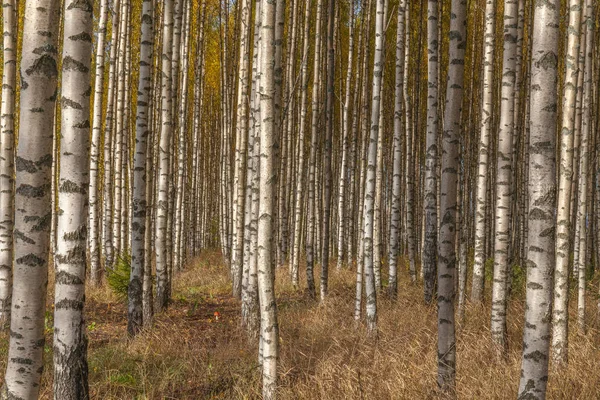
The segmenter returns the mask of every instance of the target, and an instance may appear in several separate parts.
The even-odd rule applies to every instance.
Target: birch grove
[[[600,11],[594,0],[341,0],[64,0],[4,0],[2,16],[3,30],[0,154],[0,344],[4,344],[2,399],[181,398],[505,398],[595,398],[600,256]]]

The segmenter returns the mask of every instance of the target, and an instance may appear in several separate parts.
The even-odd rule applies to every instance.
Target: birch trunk
[[[188,82],[188,70],[189,40],[190,34],[188,29],[190,9],[190,0],[182,0],[183,13],[182,20],[182,37],[180,45],[181,50],[180,53],[181,79],[176,75],[174,79],[180,80],[180,90],[176,99],[177,105],[173,110],[178,110],[178,114],[175,118],[177,125],[177,141],[178,145],[177,160],[177,174],[174,209],[173,234],[173,263],[175,271],[181,271],[184,266],[184,256],[182,249],[185,233],[183,229],[183,217],[185,214],[186,203],[184,201],[186,190],[186,181],[185,181],[187,146],[186,124],[188,111],[187,106]]]
[[[53,125],[57,75],[57,39],[60,10],[58,1],[48,0],[26,1],[23,35],[21,66],[20,113],[20,137],[17,148],[16,164],[15,204],[19,205],[15,212],[14,229],[14,279],[11,316],[10,336],[6,372],[2,394],[3,398],[38,399],[43,368],[42,358],[44,346],[44,322],[46,307],[48,260],[50,239],[51,205],[51,184]]]
[[[96,44],[95,72],[94,89],[92,133],[90,153],[90,177],[89,200],[89,235],[90,271],[91,284],[95,285],[99,284],[101,267],[100,260],[101,256],[100,247],[100,170],[100,154],[102,123],[102,107],[103,109],[105,43],[107,21],[108,17],[108,0],[102,0],[100,4],[100,11],[98,27],[98,38]]]
[[[473,269],[473,277],[471,301],[476,302],[483,302],[483,296],[485,276],[486,248],[485,244],[486,236],[486,223],[488,180],[488,162],[491,131],[493,123],[494,89],[493,81],[494,71],[494,46],[496,11],[496,0],[487,0],[485,12],[485,24],[483,74],[483,89],[481,111],[480,137],[478,151],[478,163],[476,189],[475,234],[475,259]]]
[[[569,0],[569,18],[567,34],[567,47],[565,65],[564,85],[562,95],[562,115],[560,137],[560,162],[558,186],[556,237],[556,247],[555,251],[556,267],[554,274],[554,290],[552,322],[552,360],[559,365],[564,364],[568,361],[568,305],[569,267],[571,248],[570,240],[572,227],[570,223],[571,209],[571,183],[573,179],[573,153],[575,117],[575,101],[577,94],[578,66],[578,58],[580,42],[581,14],[582,0]]]
[[[274,145],[278,125],[275,120],[274,99],[275,95],[274,70],[275,61],[274,30],[276,4],[268,0],[263,0],[260,15],[261,21],[260,44],[261,50],[260,97],[261,117],[262,121],[260,127],[260,168],[259,172],[260,188],[260,198],[258,228],[258,288],[261,320],[262,370],[263,385],[262,394],[264,400],[274,400],[278,397],[276,392],[277,378],[277,361],[279,354],[279,334],[277,318],[277,310],[274,287],[274,270],[275,264],[273,256],[275,245],[273,230],[274,204],[273,198],[276,190],[276,169],[274,165],[275,150]]]
[[[456,359],[455,324],[454,304],[455,300],[455,276],[457,264],[456,246],[457,218],[457,190],[459,163],[459,139],[461,131],[461,122],[464,76],[465,52],[466,46],[467,0],[452,0],[451,11],[452,16],[450,24],[449,66],[447,83],[441,166],[440,231],[438,245],[438,258],[437,269],[438,291],[437,301],[438,311],[438,384],[443,391],[454,392],[455,384]]]
[[[365,283],[367,329],[372,335],[377,329],[377,302],[373,260],[374,243],[373,236],[374,211],[377,157],[377,146],[380,127],[379,122],[380,115],[383,62],[384,8],[384,0],[377,0],[375,36],[375,54],[373,68],[373,81],[370,135],[368,148],[366,181],[364,197],[363,226],[363,248]]]
[[[172,77],[171,54],[173,38],[173,0],[165,0],[163,8],[163,17],[162,28],[163,32],[161,80],[161,107],[160,151],[159,153],[160,159],[158,173],[158,195],[156,201],[156,220],[155,224],[156,246],[156,311],[162,311],[167,307],[169,300],[169,266],[167,244],[167,232],[169,192],[170,162],[170,151],[172,139],[172,91],[171,87]]]
[[[495,225],[494,234],[494,266],[492,290],[492,306],[491,329],[493,341],[499,346],[500,354],[505,356],[508,348],[506,319],[509,276],[509,247],[511,226],[512,181],[514,117],[516,62],[516,54],[518,15],[518,0],[506,0],[504,7],[504,43],[500,119],[497,150]]]
[[[437,145],[439,118],[438,95],[438,56],[439,52],[438,33],[439,28],[438,15],[439,9],[437,0],[428,0],[427,36],[428,40],[428,79],[427,102],[427,123],[425,167],[425,181],[423,202],[425,226],[425,239],[423,245],[423,253],[422,262],[424,286],[424,299],[426,303],[431,303],[434,296],[435,286],[437,236],[437,162],[438,152]]]
[[[553,284],[552,279],[555,262],[555,206],[556,192],[555,150],[557,100],[556,96],[557,82],[559,19],[559,5],[555,0],[536,4],[533,18],[531,71],[529,169],[529,222],[526,303],[524,335],[523,340],[524,344],[519,391],[519,399],[545,399],[548,376],[548,365],[550,330],[550,318]]]
[[[393,168],[392,191],[392,199],[390,225],[390,234],[389,253],[388,257],[389,263],[389,278],[388,291],[390,296],[394,299],[397,297],[397,266],[400,247],[401,220],[402,208],[401,200],[402,182],[402,160],[403,152],[402,145],[403,121],[402,117],[403,109],[404,75],[406,72],[404,68],[405,60],[405,12],[407,5],[406,0],[401,0],[398,9],[397,22],[396,45],[395,87],[394,125],[393,148]]]
[[[326,61],[327,75],[326,118],[325,147],[324,145],[324,192],[323,196],[324,208],[322,224],[321,263],[321,278],[320,293],[321,301],[327,296],[328,288],[329,253],[330,245],[330,238],[331,202],[333,181],[332,174],[332,147],[333,125],[335,116],[334,111],[335,55],[334,39],[335,21],[335,0],[328,0],[327,50],[328,56]]]
[[[64,6],[64,23],[62,69],[60,159],[58,194],[57,239],[57,253],[55,257],[56,276],[55,282],[54,335],[53,357],[54,365],[54,396],[55,400],[70,399],[89,399],[86,326],[83,313],[85,298],[87,227],[89,172],[90,63],[92,54],[92,24],[93,12],[92,3],[67,0]]]
[[[249,132],[248,163],[246,207],[248,211],[245,239],[248,243],[244,256],[244,264],[248,265],[245,307],[244,314],[246,321],[246,329],[250,339],[253,340],[260,336],[257,263],[257,230],[259,206],[259,180],[258,171],[260,159],[259,155],[260,149],[260,136],[258,132],[260,125],[259,83],[261,67],[260,62],[260,53],[261,49],[260,42],[262,0],[257,0],[255,14],[260,17],[255,18],[254,37],[254,58],[251,96],[252,128]]]
[[[411,282],[415,283],[417,279],[416,268],[416,253],[417,241],[415,235],[416,230],[414,214],[415,206],[414,174],[413,151],[413,138],[412,99],[410,95],[408,78],[409,74],[410,52],[410,31],[409,27],[410,17],[410,5],[407,5],[405,13],[405,24],[407,27],[406,42],[404,56],[404,80],[403,89],[405,112],[405,118],[406,154],[405,174],[406,188],[406,221],[407,241],[409,264],[409,270]]]
[[[296,183],[294,217],[294,240],[291,272],[292,284],[296,289],[299,284],[299,276],[298,278],[300,252],[302,207],[303,202],[304,172],[305,166],[304,147],[307,107],[308,97],[307,93],[308,89],[308,60],[311,8],[309,3],[305,8],[305,16],[303,40],[303,47],[301,73],[301,96],[300,115],[298,139],[298,175]]]
[[[346,222],[349,218],[346,212],[346,204],[345,200],[347,181],[346,183],[348,158],[348,140],[352,122],[350,115],[352,97],[351,88],[353,73],[354,38],[355,32],[355,0],[350,1],[349,44],[347,69],[345,89],[345,96],[343,105],[342,122],[342,149],[341,164],[339,176],[338,201],[338,241],[337,248],[338,252],[337,263],[337,269],[340,270],[343,264],[344,248],[344,238]]]
[[[140,66],[138,84],[138,89],[134,164],[132,212],[131,269],[130,280],[128,290],[128,334],[133,337],[139,332],[144,324],[143,319],[143,283],[145,278],[146,264],[151,263],[151,259],[146,259],[146,232],[149,228],[146,224],[146,215],[148,208],[147,187],[150,170],[146,169],[147,159],[148,139],[150,135],[149,112],[149,106],[152,88],[152,75],[154,39],[153,0],[144,0],[142,4],[140,47]]]
[[[114,176],[113,233],[112,232],[114,252],[117,257],[122,257],[124,250],[122,244],[122,227],[124,220],[123,216],[124,208],[122,203],[123,199],[126,195],[124,182],[126,177],[123,172],[123,168],[125,164],[126,135],[128,134],[125,126],[126,116],[125,118],[126,88],[126,54],[128,42],[127,28],[130,5],[129,0],[122,0],[120,7],[119,29],[118,60],[117,67],[118,71],[117,78],[118,82],[117,89],[115,137],[114,148]]]
[[[112,268],[115,258],[115,251],[112,225],[114,200],[113,195],[114,182],[113,177],[113,151],[114,147],[113,138],[115,133],[114,126],[114,122],[117,75],[117,56],[119,32],[119,25],[120,5],[122,0],[116,0],[112,12],[112,27],[109,63],[108,85],[107,92],[107,102],[104,131],[104,159],[103,182],[103,225],[104,259],[105,268]],[[92,276],[92,282],[100,283],[101,277],[99,271],[98,276]],[[101,117],[102,112],[101,107],[97,114],[101,116],[98,121],[101,127]]]
[[[315,229],[316,211],[316,194],[317,178],[316,169],[319,120],[320,104],[320,99],[319,95],[321,88],[320,74],[321,70],[321,39],[322,18],[323,0],[318,0],[317,5],[317,10],[315,34],[315,51],[313,73],[312,111],[311,132],[311,141],[309,161],[309,176],[308,183],[309,187],[308,200],[309,206],[307,227],[306,250],[306,258],[307,284],[310,295],[314,298],[316,297],[316,292],[314,280],[314,243],[315,241],[313,233]]]
[[[15,106],[17,55],[17,23],[16,4],[14,0],[4,1],[3,14],[3,65],[2,88],[2,102],[0,112],[0,243],[0,327],[4,328],[9,324],[10,320],[12,289],[13,246],[13,235],[15,204],[14,178],[15,172]]]
[[[580,232],[575,245],[579,250],[577,254],[578,258],[574,261],[578,268],[578,315],[577,322],[580,333],[585,333],[586,329],[585,320],[585,296],[587,267],[586,256],[588,220],[587,210],[588,196],[588,186],[591,121],[592,75],[592,58],[594,34],[593,8],[590,0],[585,0],[585,7],[583,18],[582,30],[585,29],[585,39],[584,62],[583,79],[580,155],[579,162],[579,188],[577,214],[579,228]]]
[[[246,167],[248,116],[247,112],[248,104],[248,71],[250,67],[250,28],[251,8],[248,0],[241,0],[241,30],[239,60],[238,91],[237,97],[235,165],[234,176],[234,199],[232,216],[235,229],[233,236],[232,258],[233,284],[232,288],[234,296],[241,297],[243,258],[244,223]]]

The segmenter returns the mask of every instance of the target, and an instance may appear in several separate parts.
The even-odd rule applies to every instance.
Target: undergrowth
[[[173,286],[173,301],[168,311],[155,317],[152,327],[130,341],[126,334],[126,306],[108,285],[98,288],[88,288],[87,321],[89,339],[90,390],[92,399],[260,399],[260,376],[255,343],[249,343],[239,323],[239,303],[231,298],[228,272],[217,253],[209,253],[190,263],[189,268],[176,276]],[[405,264],[400,271],[398,301],[392,302],[382,294],[379,299],[379,334],[376,339],[368,338],[362,325],[356,326],[353,319],[355,272],[351,267],[338,272],[333,267],[330,276],[330,295],[325,302],[313,302],[305,291],[295,292],[287,276],[286,269],[279,269],[276,281],[281,345],[279,393],[281,399],[443,399],[436,389],[436,307],[422,304],[422,286],[410,285]],[[516,399],[520,368],[523,318],[524,312],[523,293],[517,289],[524,282],[523,269],[513,267],[513,294],[509,303],[508,325],[509,353],[507,360],[496,362],[494,348],[490,338],[490,285],[486,282],[486,307],[468,306],[465,319],[457,324],[457,398],[462,399]],[[596,399],[600,376],[597,361],[600,357],[600,336],[595,328],[597,319],[590,311],[588,333],[584,336],[573,331],[570,337],[569,366],[560,372],[551,368],[548,399]],[[42,399],[51,399],[52,382],[51,328],[47,333],[46,369],[43,376]],[[5,367],[8,334],[3,333],[0,339],[0,369]],[[572,319],[576,316],[576,301],[571,301]],[[589,305],[596,300],[590,295]]]

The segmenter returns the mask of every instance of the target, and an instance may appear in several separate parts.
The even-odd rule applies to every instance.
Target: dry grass
[[[125,306],[106,288],[88,289],[88,304],[90,384],[93,399],[257,399],[260,392],[260,377],[256,362],[256,345],[248,343],[239,325],[239,304],[230,298],[228,275],[217,254],[210,253],[193,262],[190,268],[177,276],[173,290],[173,303],[169,311],[156,317],[153,328],[130,342],[126,337]],[[422,289],[402,279],[398,301],[394,304],[384,297],[380,301],[378,338],[368,338],[363,326],[356,327],[353,320],[354,272],[346,270],[340,272],[332,271],[330,283],[331,294],[324,305],[311,301],[305,292],[294,292],[284,270],[277,277],[281,337],[280,396],[284,399],[434,399],[443,398],[436,390],[436,308],[422,304]],[[507,361],[496,361],[494,348],[489,338],[490,307],[470,307],[457,333],[457,393],[459,399],[515,399],[518,385],[524,304],[515,297],[510,304],[509,336],[510,352]],[[600,354],[600,342],[597,330],[591,329],[586,336],[572,333],[569,368],[551,373],[549,399],[597,399],[600,385],[600,369],[596,367]],[[51,347],[47,346],[47,363],[43,386],[43,398],[51,398]],[[0,369],[5,367],[7,335],[0,336]],[[218,322],[214,318],[214,311],[221,313]],[[49,328],[47,344],[52,342]]]

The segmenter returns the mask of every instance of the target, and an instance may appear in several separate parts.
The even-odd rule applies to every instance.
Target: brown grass
[[[260,392],[260,376],[256,361],[256,345],[248,342],[239,324],[239,304],[229,296],[228,274],[217,253],[209,253],[192,263],[189,269],[178,275],[174,283],[172,307],[167,312],[156,316],[153,327],[133,340],[127,340],[125,308],[107,288],[89,289],[87,310],[90,342],[89,356],[92,399],[258,399]],[[282,399],[443,399],[436,389],[436,307],[422,304],[422,287],[410,285],[405,278],[401,279],[398,300],[395,304],[382,296],[379,305],[379,334],[376,339],[367,337],[363,326],[356,327],[353,320],[354,273],[348,270],[332,271],[330,282],[331,295],[323,305],[310,300],[305,292],[294,292],[284,270],[278,274],[277,280],[281,343],[280,384],[279,394]],[[518,385],[524,306],[518,294],[510,303],[509,335],[510,351],[507,361],[496,361],[489,330],[490,307],[468,307],[465,320],[457,329],[457,394],[459,399],[515,399]],[[599,399],[600,373],[597,362],[600,357],[599,331],[591,328],[587,335],[571,334],[569,368],[551,373],[548,399]],[[51,399],[51,346],[47,346],[42,398]],[[7,335],[0,336],[0,368],[4,370],[7,348]],[[51,332],[48,328],[47,343],[51,343]],[[221,314],[217,322],[214,317],[215,310]],[[591,317],[589,324],[595,326],[597,322]]]

